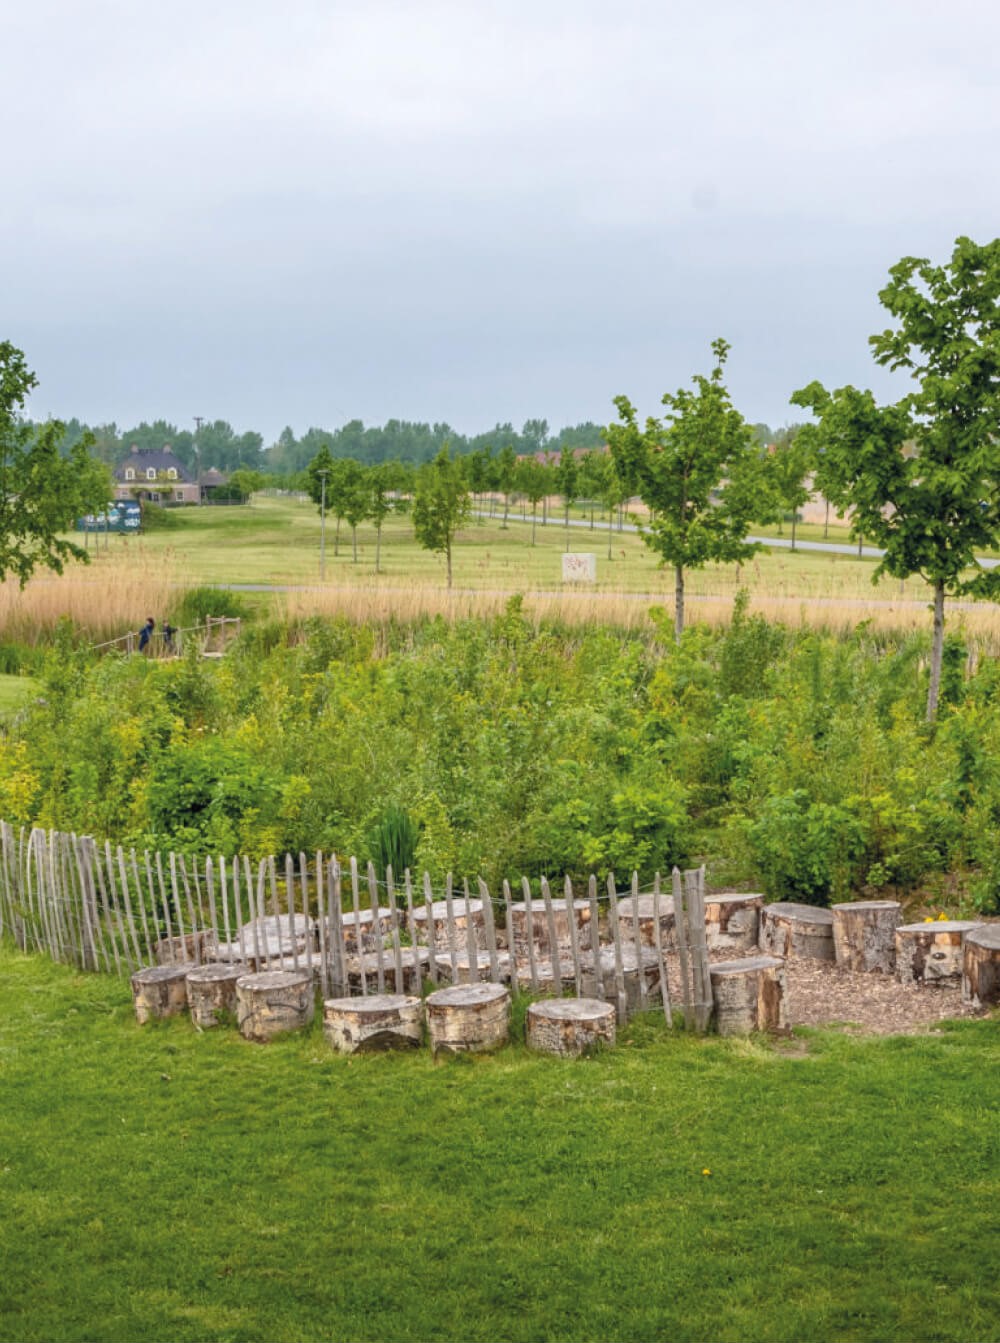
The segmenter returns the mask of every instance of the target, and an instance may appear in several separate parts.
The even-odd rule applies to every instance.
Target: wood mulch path
[[[831,963],[795,958],[786,961],[786,999],[790,1026],[840,1026],[860,1034],[883,1035],[920,1033],[932,1029],[943,1020],[986,1016],[987,1011],[962,1003],[960,988],[934,987],[902,984],[892,976],[877,973],[863,974],[844,970]]]

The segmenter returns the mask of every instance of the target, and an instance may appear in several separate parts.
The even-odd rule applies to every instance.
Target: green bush
[[[250,607],[241,595],[223,588],[209,587],[198,587],[189,590],[185,593],[174,615],[174,621],[182,627],[197,626],[205,622],[206,617],[238,617],[247,621],[252,615]]]

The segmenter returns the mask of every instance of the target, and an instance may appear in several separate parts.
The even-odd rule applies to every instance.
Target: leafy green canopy
[[[27,396],[37,384],[37,377],[28,368],[23,353],[9,342],[0,342],[0,579],[13,573],[23,586],[37,566],[61,572],[67,559],[88,560],[86,552],[61,535],[81,513],[105,507],[110,486],[107,471],[88,455],[91,437],[86,435],[72,447],[67,458],[59,455],[64,426],[54,419],[36,427],[22,417]]]

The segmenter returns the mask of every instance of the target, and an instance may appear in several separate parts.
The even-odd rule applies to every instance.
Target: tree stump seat
[[[957,987],[962,983],[963,967],[963,938],[979,926],[975,921],[953,920],[938,920],[899,926],[895,931],[896,967],[897,978],[904,984],[916,983],[936,987]]]
[[[862,901],[833,905],[832,910],[834,918],[833,935],[836,964],[850,971],[894,973],[896,960],[896,930],[902,921],[901,904],[895,901]]]
[[[725,1036],[746,1035],[756,1032],[784,1028],[787,1024],[786,981],[783,957],[761,955],[733,961],[713,963],[709,969],[718,1034]]]
[[[414,941],[419,944],[429,944],[438,950],[450,950],[448,907],[447,900],[433,901],[430,907],[430,931],[428,931],[428,913],[426,904],[414,906],[411,933]],[[452,907],[456,946],[468,950],[468,923],[471,919],[474,945],[480,950],[486,950],[485,921],[483,901],[478,899],[453,898]]]
[[[282,971],[278,970],[247,974],[239,978],[236,985],[238,1028],[245,1039],[265,1043],[277,1035],[304,1027],[313,1019],[315,1000],[312,976],[304,971]]]
[[[705,904],[706,942],[709,952],[721,952],[750,951],[758,947],[760,916],[764,903],[764,896],[759,893],[727,893],[705,893]]]
[[[509,1037],[511,1002],[508,990],[500,985],[481,983],[440,989],[429,995],[425,1002],[426,1017],[431,1048],[434,1054],[487,1051],[506,1043]]]
[[[376,994],[371,996],[328,999],[323,1003],[323,1031],[332,1048],[341,1053],[372,1052],[419,1047],[422,1042],[424,1018],[423,1003],[419,996],[400,994]]]
[[[619,899],[617,904],[620,935],[625,942],[633,942],[634,930],[637,914],[639,941],[644,947],[656,949],[655,910],[654,895],[646,894],[637,897],[629,896]],[[662,895],[659,900],[660,942],[663,948],[674,948],[676,944],[675,914],[672,896]]]
[[[402,993],[421,993],[424,978],[429,969],[431,952],[425,947],[400,947],[400,957],[402,968]],[[379,959],[378,952],[369,952],[359,956],[348,956],[345,960],[345,970],[349,986],[360,990],[363,982],[366,992],[377,992]],[[397,992],[395,958],[391,951],[382,951],[383,983],[392,991]]]
[[[175,936],[159,939],[153,947],[154,958],[157,965],[185,964],[189,966],[201,964],[206,958],[206,948],[214,941],[210,930],[196,930],[181,936]]]
[[[292,923],[286,915],[271,916],[242,925],[230,942],[206,943],[204,958],[206,962],[242,963],[255,972],[273,968],[285,958],[294,954],[303,959],[307,949],[314,952],[317,946],[315,922],[302,914],[295,914]]]
[[[451,954],[443,952],[435,952],[435,966],[438,979],[442,984],[466,984],[474,982],[493,982],[492,958],[488,952],[482,951],[475,952],[475,963],[470,970],[470,958],[467,950],[456,953],[453,966]],[[508,951],[497,951],[498,982],[509,982],[511,975],[511,957]]]
[[[186,984],[187,1001],[193,1023],[204,1029],[218,1025],[222,1013],[236,1014],[236,984],[247,972],[246,967],[216,963],[187,969]]]
[[[662,998],[660,958],[655,951],[644,946],[640,947],[638,956],[633,945],[624,945],[621,952],[626,1011],[633,1013],[642,1009],[644,1004],[650,1006],[660,1002]],[[614,1002],[617,998],[617,967],[614,947],[601,947],[596,962],[593,956],[581,957],[584,994]],[[640,984],[640,974],[645,985],[645,992]]]
[[[131,975],[131,988],[136,1019],[139,1024],[180,1014],[187,1009],[186,979],[191,966],[183,963],[162,965],[143,968]]]
[[[551,959],[547,955],[535,961],[535,971],[533,980],[530,960],[520,958],[509,963],[511,979],[521,992],[562,993],[575,991],[576,983],[576,975],[572,959],[557,955],[555,965],[555,974]],[[581,957],[581,962],[585,962],[589,959],[592,966],[592,957]]]
[[[834,916],[831,910],[794,902],[776,902],[762,907],[760,924],[760,950],[764,953],[786,958],[808,958],[831,962],[835,960],[833,933]]]
[[[378,907],[376,921],[376,912],[372,909],[344,912],[341,917],[342,932],[345,949],[350,953],[357,954],[359,946],[362,953],[375,952],[380,944],[384,947],[391,941],[393,928],[392,911],[390,907]],[[397,910],[398,926],[403,927],[402,916]]]
[[[533,899],[530,903],[530,938],[529,933],[529,902],[521,901],[510,904],[510,924],[513,941],[512,951],[517,958],[527,958],[530,944],[536,955],[548,955],[551,940],[546,901]],[[552,898],[551,903],[558,951],[569,951],[572,946],[569,905],[565,898]],[[572,916],[576,932],[577,945],[582,948],[591,946],[591,910],[589,901],[582,899],[572,900]]]
[[[978,925],[965,934],[963,952],[962,999],[977,1007],[994,1006],[1000,1002],[1000,925]]]
[[[570,998],[534,1003],[529,1006],[526,1018],[526,1042],[528,1047],[539,1052],[562,1056],[577,1056],[599,1044],[614,1046],[616,1039],[616,1012],[614,1004],[588,998]]]

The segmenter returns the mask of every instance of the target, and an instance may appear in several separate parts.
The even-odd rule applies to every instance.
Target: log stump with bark
[[[530,905],[531,934],[529,939],[529,905],[527,901],[513,902],[510,907],[514,955],[519,959],[527,959],[529,952],[529,941],[536,955],[548,956],[550,948],[550,935],[546,902],[542,900],[531,900]],[[566,898],[556,898],[551,901],[558,950],[568,952],[572,945],[569,922],[570,914]],[[582,948],[591,947],[591,909],[588,900],[579,899],[572,901],[572,916],[575,924],[577,945]]]
[[[509,992],[503,986],[490,984],[475,984],[467,986],[455,986],[439,990],[429,995],[425,1003],[427,1024],[431,1048],[435,1055],[439,1053],[479,1052],[493,1049],[507,1042],[509,1035],[511,1004]]]
[[[359,945],[362,953],[375,952],[379,945],[387,946],[392,936],[392,909],[385,907],[380,907],[377,912],[377,920],[373,909],[345,912],[341,918],[341,923],[345,948],[350,954],[357,954]]]
[[[760,950],[773,956],[807,958],[833,962],[835,958],[833,935],[833,913],[828,909],[792,902],[778,902],[763,906],[760,923]]]
[[[720,962],[710,966],[711,985],[718,1033],[725,1036],[746,1035],[759,1031],[781,1029],[787,1026],[786,978],[783,958],[771,956],[757,956],[729,962]]]
[[[402,993],[407,994],[422,992],[423,979],[429,968],[431,953],[427,947],[400,947],[400,958],[402,969]],[[377,952],[369,952],[359,956],[348,956],[344,962],[349,986],[361,990],[363,980],[365,993],[378,992],[379,956]],[[398,992],[396,977],[395,959],[391,950],[384,950],[381,959],[384,985],[393,992]]]
[[[422,1043],[424,1015],[423,1002],[418,996],[391,994],[376,994],[371,996],[328,999],[323,1003],[323,1031],[332,1048],[340,1053],[375,1052],[418,1047]]]
[[[613,1004],[587,998],[573,998],[534,1003],[528,1008],[526,1019],[526,1042],[528,1047],[539,1052],[562,1056],[577,1056],[599,1045],[613,1046],[616,1041],[616,1010]]]
[[[656,948],[655,915],[655,903],[653,895],[645,894],[637,897],[627,896],[618,900],[618,918],[621,937],[627,942],[633,940],[634,912],[638,915],[639,941],[647,948]],[[672,896],[661,895],[659,902],[661,945],[665,948],[673,948],[676,944],[675,915]]]
[[[764,904],[764,896],[758,893],[705,893],[706,942],[710,952],[735,951],[747,951],[758,948],[760,914]]]
[[[315,1002],[313,979],[306,971],[268,971],[245,975],[238,979],[236,987],[238,1024],[241,1034],[248,1040],[265,1042],[280,1034],[302,1028],[313,1019]]]
[[[414,941],[420,944],[431,945],[438,950],[450,950],[449,933],[448,906],[446,899],[431,902],[431,927],[428,935],[427,904],[414,906],[411,930]],[[471,919],[474,944],[481,950],[487,949],[483,900],[457,897],[452,900],[452,908],[456,947],[467,950],[468,940],[467,923]]]
[[[187,1007],[186,977],[191,967],[185,964],[171,964],[143,968],[131,975],[131,987],[136,1020],[142,1025],[151,1020],[165,1018],[182,1013]]]
[[[296,913],[290,921],[287,915],[269,916],[243,924],[231,941],[206,946],[206,961],[234,963],[241,960],[250,971],[275,968],[288,958],[304,960],[307,948],[314,954],[317,946],[315,922],[304,915]]]
[[[833,933],[836,964],[849,971],[893,973],[895,969],[895,931],[902,921],[901,904],[895,901],[863,901],[833,905],[832,910],[834,916]]]
[[[154,944],[154,959],[158,965],[172,965],[176,964],[199,965],[206,959],[206,949],[213,941],[211,933],[206,930],[196,930],[185,935],[162,938]]]
[[[967,932],[964,940],[963,955],[962,993],[963,1000],[977,1007],[994,1006],[1000,1002],[1000,925],[980,925]]]
[[[232,966],[219,963],[188,969],[186,980],[187,1001],[193,1023],[204,1029],[218,1025],[222,1014],[227,1013],[236,1015],[236,984],[247,972],[246,966]]]
[[[451,954],[443,952],[435,952],[435,964],[438,980],[443,984],[466,984],[474,982],[493,982],[492,961],[489,952],[479,951],[475,953],[475,963],[470,967],[470,958],[467,951],[456,952],[453,966]],[[509,952],[499,950],[496,955],[498,974],[497,982],[509,982],[511,975],[511,958]]]
[[[938,920],[899,926],[895,931],[897,978],[904,984],[917,983],[939,987],[957,987],[961,984],[963,972],[963,938],[979,926],[975,921],[949,920]]]

